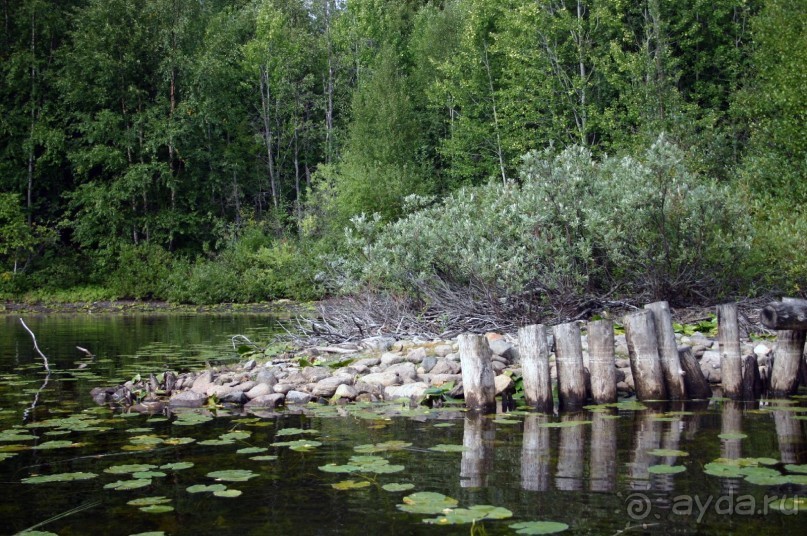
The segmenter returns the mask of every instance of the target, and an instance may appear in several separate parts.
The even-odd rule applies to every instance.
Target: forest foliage
[[[640,0],[204,0],[21,0],[2,4],[4,28],[0,40],[0,293],[6,299],[40,299],[70,290],[72,299],[142,298],[197,303],[319,298],[327,294],[372,289],[406,294],[433,285],[481,285],[500,298],[529,295],[551,303],[592,298],[662,298],[681,303],[768,292],[804,293],[807,283],[807,111],[807,0]]]

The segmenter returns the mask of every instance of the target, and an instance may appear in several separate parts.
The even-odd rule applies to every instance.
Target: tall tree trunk
[[[31,55],[30,74],[31,89],[30,100],[30,134],[28,152],[27,181],[27,222],[30,227],[33,221],[33,182],[35,167],[35,155],[34,138],[36,122],[36,80],[37,76],[36,57],[36,12],[32,7],[31,16],[31,28],[30,51]]]
[[[265,66],[262,66],[260,74],[261,112],[264,129],[264,141],[267,153],[268,168],[272,200],[275,210],[279,205],[274,164],[273,133],[271,125],[269,105],[271,96],[269,86],[268,73]]]
[[[487,76],[491,102],[496,142],[496,153],[503,183],[507,182],[502,144],[501,140],[494,88],[487,48],[487,43],[483,43],[484,60],[484,64]]]

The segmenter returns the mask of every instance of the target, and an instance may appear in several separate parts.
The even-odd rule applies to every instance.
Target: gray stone
[[[758,359],[759,357],[768,356],[771,352],[771,348],[764,344],[761,343],[756,345],[753,349],[753,353],[757,355]]]
[[[507,365],[501,362],[497,361],[492,361],[491,364],[493,371],[497,374],[501,374],[507,367]]]
[[[214,396],[219,399],[221,399],[230,393],[234,390],[232,386],[218,385],[213,385],[208,388],[207,392],[207,396]]]
[[[246,403],[250,400],[244,392],[239,390],[234,390],[229,393],[220,399],[222,402],[242,405]]]
[[[625,380],[626,376],[625,369],[616,368],[615,376],[617,383]]]
[[[359,393],[352,385],[343,384],[338,386],[332,398],[339,399],[343,398],[351,400],[355,399]]]
[[[286,394],[290,391],[295,389],[296,385],[287,383],[279,383],[273,386],[273,390],[275,393]]]
[[[383,366],[388,366],[400,363],[406,361],[403,355],[399,353],[386,353],[381,356],[380,363]]]
[[[243,381],[235,385],[234,386],[234,390],[238,390],[242,391],[246,393],[258,384],[257,382],[251,380],[247,381]]]
[[[454,352],[455,353],[451,353],[444,357],[447,360],[456,362],[460,362],[461,359],[458,353]]]
[[[412,350],[407,354],[406,359],[409,363],[421,363],[426,356],[426,349],[421,347],[420,348],[416,348]]]
[[[362,382],[373,385],[389,386],[394,385],[402,383],[401,382],[397,374],[393,372],[380,372],[366,375],[361,378]]]
[[[444,357],[448,355],[453,352],[453,347],[449,344],[439,344],[434,347],[434,354],[439,357]]]
[[[515,387],[515,383],[511,376],[501,374],[495,377],[494,382],[495,387],[497,396],[505,392],[509,392],[514,391]]]
[[[628,393],[632,392],[632,390],[623,380],[622,382],[618,382],[616,386],[619,392]]]
[[[429,373],[437,363],[439,361],[435,357],[431,356],[426,356],[421,363],[421,367],[425,373]]]
[[[381,336],[374,336],[362,340],[362,345],[366,348],[370,350],[380,352],[384,352],[390,349],[395,342],[395,339],[391,337]]]
[[[257,365],[257,361],[253,359],[249,359],[246,363],[245,362],[242,368],[247,371],[250,371],[254,369]]]
[[[203,406],[206,402],[207,398],[204,394],[193,391],[184,391],[173,394],[169,401],[169,406],[172,407],[198,408]]]
[[[454,361],[449,360],[446,358],[444,359],[439,359],[436,364],[429,372],[432,374],[455,374],[459,373],[461,368],[460,364]]]
[[[253,399],[246,403],[244,407],[248,409],[251,408],[275,408],[284,404],[285,396],[279,393],[262,395]]]
[[[415,382],[399,386],[389,386],[384,389],[384,398],[388,400],[394,400],[400,398],[419,398],[423,397],[425,392],[428,388],[428,385],[422,382]]]
[[[284,378],[282,383],[296,385],[300,385],[308,383],[311,381],[308,377],[299,372],[295,372],[290,374]]]
[[[509,361],[512,361],[512,357],[514,356],[513,348],[514,348],[512,344],[503,339],[495,339],[497,340],[490,341],[489,344],[491,351],[496,355],[501,356],[505,358]]]
[[[442,386],[447,383],[452,382],[456,384],[461,381],[461,374],[435,374],[433,375],[429,375],[429,383],[431,386],[438,387]]]
[[[359,395],[366,393],[370,393],[378,397],[380,397],[383,393],[383,386],[379,384],[372,384],[366,383],[362,381],[357,381],[353,386],[356,390]]]
[[[615,358],[615,363],[616,367],[621,369],[624,368],[628,368],[630,367],[630,363],[629,359],[619,358]]]
[[[274,393],[273,386],[267,383],[259,383],[245,393],[249,399],[253,399],[259,396],[270,394]]]
[[[286,404],[307,404],[312,400],[312,396],[309,394],[301,391],[291,390],[286,395]]]
[[[401,363],[391,366],[386,369],[385,373],[394,373],[398,375],[401,382],[407,383],[413,381],[417,375],[415,364],[407,362],[408,363]]]
[[[328,378],[323,379],[316,383],[316,384],[311,391],[311,394],[318,397],[329,398],[333,396],[340,385],[346,384],[351,385],[354,381],[354,377],[346,374],[338,374]]]
[[[209,388],[214,385],[213,380],[213,375],[212,371],[205,371],[204,373],[195,379],[190,390],[199,394],[206,394]]]
[[[315,383],[330,377],[331,375],[331,369],[324,367],[306,367],[302,369],[302,375],[306,378],[307,382],[313,382]]]
[[[366,358],[360,359],[356,361],[352,364],[353,367],[360,366],[371,367],[379,365],[381,361],[380,358],[375,357],[373,358]]]

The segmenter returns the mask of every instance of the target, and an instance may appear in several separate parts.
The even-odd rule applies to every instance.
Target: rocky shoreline
[[[176,375],[169,371],[135,382],[131,381],[112,387],[94,389],[91,394],[97,403],[123,407],[130,411],[153,413],[175,408],[198,408],[213,403],[263,411],[315,402],[337,404],[399,400],[403,399],[415,404],[438,400],[442,397],[459,398],[463,396],[460,358],[456,339],[432,340],[417,338],[398,340],[378,335],[358,342],[306,348],[295,353],[271,357],[262,352],[251,352],[239,363]],[[487,333],[495,376],[496,394],[508,397],[516,392],[516,380],[521,376],[518,342],[515,334]],[[691,347],[707,380],[712,384],[721,383],[720,356],[715,339],[699,332],[689,335],[675,334],[678,345]],[[629,397],[635,393],[625,334],[617,334],[615,338],[617,387],[620,397]],[[767,376],[774,343],[745,341],[742,345],[743,355],[755,354],[764,380]],[[588,367],[587,336],[583,333],[584,362]],[[552,354],[550,370],[552,377],[557,378]]]

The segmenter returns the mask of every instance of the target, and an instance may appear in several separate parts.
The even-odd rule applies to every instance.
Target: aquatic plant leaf
[[[722,433],[717,436],[722,439],[731,440],[744,439],[748,437],[747,434],[742,433],[728,432],[726,433]]]
[[[140,479],[161,478],[167,476],[166,473],[159,471],[145,471],[139,472],[132,473],[132,477],[136,479]]]
[[[17,455],[16,453],[0,453],[0,461],[3,461],[9,458],[13,457]]]
[[[493,422],[498,424],[509,425],[516,424],[520,424],[521,421],[513,419],[510,419],[501,418],[497,419],[494,419]]]
[[[193,462],[175,462],[173,463],[169,463],[159,466],[159,469],[164,470],[168,470],[177,471],[186,469],[191,468],[195,465]]]
[[[164,439],[163,444],[173,446],[183,445],[192,443],[196,441],[196,438],[184,437],[176,437],[172,438]]]
[[[423,522],[428,524],[447,525],[471,523],[488,519],[504,519],[512,517],[512,512],[505,508],[488,505],[476,505],[468,508],[459,508],[446,511],[443,515],[436,518],[432,518],[424,519]]]
[[[317,468],[321,471],[331,473],[347,473],[358,472],[361,468],[357,465],[344,465],[328,464]]]
[[[794,464],[788,464],[784,467],[788,472],[797,473],[807,473],[807,464],[798,465]]]
[[[436,452],[462,452],[470,450],[463,445],[455,444],[439,444],[427,449]]]
[[[680,457],[689,456],[689,453],[685,451],[673,449],[668,449],[659,448],[655,449],[647,450],[647,453],[654,456],[667,457]]]
[[[193,485],[186,488],[186,491],[190,493],[214,492],[219,491],[223,491],[227,489],[227,486],[223,484],[218,484],[208,485],[196,484],[198,485]]]
[[[225,440],[238,440],[245,439],[249,438],[252,434],[252,432],[246,431],[235,431],[220,435],[220,439]]]
[[[539,427],[550,428],[564,428],[587,424],[591,424],[593,422],[589,420],[587,421],[582,420],[578,421],[577,420],[573,421],[551,422],[543,423],[539,424]]]
[[[788,484],[793,484],[803,486],[807,485],[807,474],[793,474],[789,475],[783,475],[786,479]]]
[[[148,445],[153,446],[158,445],[163,443],[165,441],[163,439],[153,435],[142,435],[130,438],[130,443],[134,445]]]
[[[121,480],[111,483],[105,485],[103,489],[112,489],[118,491],[125,491],[143,488],[152,484],[152,480],[148,479],[134,479],[130,480]]]
[[[254,456],[250,458],[251,460],[258,461],[272,461],[277,460],[278,456],[274,455],[260,455],[258,456]]]
[[[517,534],[532,535],[539,535],[554,534],[568,530],[569,526],[565,523],[552,521],[530,521],[528,522],[522,522],[509,525],[510,528],[516,530]]]
[[[648,467],[649,473],[654,474],[675,474],[683,472],[687,469],[683,466],[676,466],[670,465],[660,464],[658,465],[652,465]]]
[[[141,433],[139,434],[150,432],[154,431],[153,430],[152,428],[145,427],[141,427],[139,428],[131,428],[126,430],[126,433],[132,434],[137,433]]]
[[[348,490],[364,488],[370,486],[370,482],[364,481],[345,480],[331,485],[334,489],[341,490]]]
[[[8,442],[25,441],[38,439],[36,435],[26,433],[22,431],[11,429],[0,432],[0,442]]]
[[[280,430],[276,433],[276,437],[289,436],[295,435],[306,434],[314,435],[319,433],[319,431],[315,429],[304,429],[291,427],[289,428],[285,428]]]
[[[407,491],[414,488],[414,484],[408,483],[390,483],[382,486],[382,489],[389,492],[398,492]]]
[[[227,481],[234,482],[247,481],[252,478],[259,476],[250,470],[232,469],[230,470],[223,470],[210,472],[205,476],[221,481]]]
[[[305,440],[304,439],[291,441],[279,442],[272,443],[271,446],[282,447],[286,446],[292,450],[304,452],[320,446],[323,444],[319,441],[311,440]]]
[[[807,497],[797,497],[783,498],[769,504],[770,508],[771,508],[789,516],[794,513],[807,511]]]
[[[387,442],[372,444],[366,444],[355,446],[353,451],[369,454],[388,451],[402,450],[412,445],[412,443],[398,440],[392,440]]]
[[[780,474],[752,474],[745,477],[745,481],[751,484],[766,486],[776,486],[789,483],[788,477]]]
[[[69,448],[81,446],[81,443],[74,443],[69,440],[55,440],[51,441],[47,441],[37,445],[30,447],[34,450],[46,450],[64,448]]]
[[[457,500],[439,493],[433,492],[417,492],[403,498],[403,504],[397,505],[397,508],[408,513],[423,514],[441,514],[447,508],[453,508],[457,506],[458,502]]]
[[[191,426],[200,424],[205,423],[211,421],[213,417],[196,413],[182,413],[173,421],[172,425],[187,426]]]
[[[204,440],[197,443],[200,445],[205,446],[220,446],[231,445],[235,443],[235,440],[225,439],[212,439],[208,440]]]
[[[161,504],[151,505],[142,507],[138,510],[148,513],[156,514],[170,512],[174,510],[173,506]]]
[[[637,411],[641,411],[647,409],[647,406],[637,401],[633,400],[628,400],[616,403],[612,406],[620,410]]]
[[[98,475],[94,473],[82,472],[73,472],[69,473],[61,473],[55,474],[34,476],[22,479],[21,482],[28,484],[38,484],[56,482],[63,482],[81,480],[86,480],[98,477]]]
[[[708,475],[721,477],[732,478],[742,477],[743,475],[739,466],[715,462],[711,462],[704,465],[704,473]]]
[[[257,454],[263,452],[265,452],[269,449],[265,447],[248,447],[246,448],[238,449],[235,454]]]
[[[158,467],[156,465],[148,464],[125,464],[108,467],[103,471],[111,474],[128,474],[132,473],[149,471]]]
[[[227,489],[223,490],[215,491],[213,493],[214,496],[224,498],[234,498],[239,496],[243,493],[241,490],[233,489]]]
[[[154,496],[150,497],[145,497],[131,500],[127,502],[128,505],[135,506],[147,506],[170,503],[171,499],[164,496]]]
[[[147,532],[143,532],[134,534],[130,534],[129,536],[166,536],[165,532],[161,531],[151,531]]]
[[[442,422],[444,423],[439,423],[432,425],[437,428],[441,428],[454,427],[455,425],[454,423]]]

